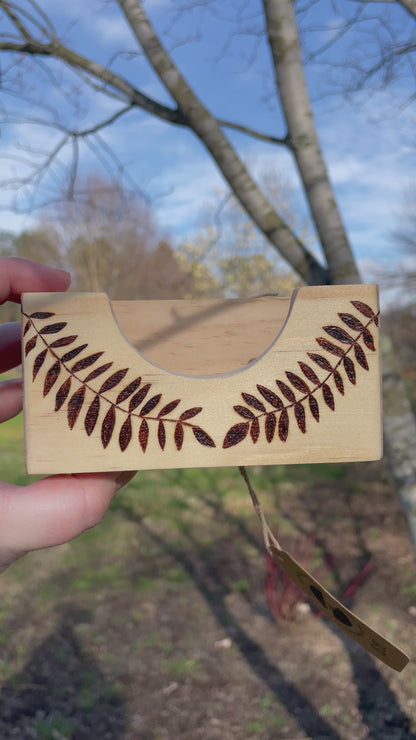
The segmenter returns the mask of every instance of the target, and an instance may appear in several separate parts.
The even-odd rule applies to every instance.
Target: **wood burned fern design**
[[[26,356],[36,348],[42,350],[35,356],[31,380],[35,381],[48,359],[52,361],[43,380],[43,397],[54,391],[55,395],[55,413],[66,407],[68,426],[73,429],[89,397],[88,406],[82,421],[87,436],[91,436],[97,424],[101,425],[101,441],[104,448],[109,445],[118,427],[118,419],[122,419],[118,433],[118,444],[122,452],[127,449],[133,439],[134,425],[138,428],[137,437],[141,450],[147,452],[151,426],[157,426],[157,439],[161,451],[165,449],[168,425],[174,427],[173,438],[176,449],[180,451],[183,446],[186,428],[191,429],[196,442],[206,447],[215,447],[214,441],[205,430],[192,421],[204,408],[200,406],[185,409],[177,416],[171,416],[182,401],[178,398],[162,404],[162,394],[151,395],[152,383],[142,383],[142,377],[137,377],[121,388],[114,400],[107,396],[123,381],[129,370],[125,368],[114,371],[112,361],[99,364],[104,352],[87,353],[88,343],[77,343],[78,335],[64,332],[68,323],[51,321],[56,314],[49,312],[36,312],[29,315],[23,314],[27,320],[22,335],[27,338],[24,350]],[[92,384],[101,376],[102,381],[97,390]],[[81,377],[87,369],[86,377]]]
[[[126,382],[130,368],[115,369],[111,360],[106,362],[102,351],[90,352],[87,343],[80,342],[77,334],[71,334],[67,328],[67,322],[56,320],[55,313],[39,311],[27,315],[23,332],[25,356],[34,353],[32,380],[37,382],[43,376],[43,397],[55,394],[54,409],[56,413],[66,410],[67,423],[71,430],[82,421],[85,432],[90,437],[98,427],[104,450],[118,435],[118,446],[123,453],[134,440],[145,454],[152,433],[161,451],[165,450],[169,427],[173,432],[173,442],[177,451],[182,450],[187,429],[191,430],[197,443],[207,448],[215,448],[216,444],[210,435],[192,420],[204,410],[200,404],[175,413],[182,402],[180,398],[166,401],[160,392],[154,394],[151,383],[137,377]],[[309,417],[319,424],[323,407],[334,412],[337,392],[344,396],[348,382],[355,387],[360,370],[369,371],[367,353],[375,351],[374,337],[370,330],[371,326],[378,327],[378,316],[368,304],[356,300],[350,302],[357,313],[337,313],[341,323],[322,327],[326,336],[315,337],[320,351],[306,353],[310,361],[298,361],[299,371],[286,370],[284,380],[276,377],[273,389],[257,382],[257,392],[241,392],[242,402],[232,408],[241,419],[227,430],[222,443],[223,450],[236,446],[248,437],[254,445],[262,438],[269,444],[277,438],[285,444],[293,421],[303,435],[309,430]]]
[[[274,380],[279,392],[260,384],[255,385],[259,395],[245,392],[240,393],[246,405],[234,405],[234,410],[244,421],[238,422],[227,431],[222,444],[224,450],[237,445],[249,435],[254,445],[261,436],[261,426],[260,421],[264,421],[264,435],[268,443],[272,442],[276,434],[282,443],[286,442],[289,432],[291,411],[298,428],[304,435],[307,430],[307,410],[318,424],[320,420],[320,403],[334,412],[335,408],[335,391],[344,396],[345,388],[343,373],[350,384],[355,385],[357,379],[356,364],[367,372],[369,368],[365,348],[371,352],[375,351],[374,339],[369,328],[372,324],[378,327],[378,316],[371,307],[360,301],[350,301],[357,312],[369,320],[365,323],[357,316],[350,313],[338,313],[339,318],[349,331],[342,326],[330,325],[322,327],[328,336],[315,338],[319,347],[331,357],[332,361],[322,354],[308,351],[308,358],[326,374],[321,379],[310,364],[299,360],[298,364],[303,376],[290,371],[285,372],[287,382],[280,379]]]

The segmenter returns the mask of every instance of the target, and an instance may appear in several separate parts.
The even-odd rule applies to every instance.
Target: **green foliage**
[[[166,666],[169,672],[175,675],[180,676],[193,676],[197,675],[200,671],[201,667],[199,661],[194,659],[188,658],[175,658],[177,659],[172,659],[166,662]]]
[[[245,592],[249,591],[250,584],[247,580],[247,579],[239,579],[239,580],[232,582],[231,585],[232,590],[238,592]]]
[[[33,737],[37,740],[73,740],[76,727],[74,722],[58,713],[53,712],[44,718],[37,718],[32,721],[32,728],[34,733]]]

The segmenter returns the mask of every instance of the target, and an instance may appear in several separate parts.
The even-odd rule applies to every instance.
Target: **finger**
[[[20,335],[21,331],[19,322],[11,322],[0,325],[0,373],[6,372],[6,371],[18,366],[21,362],[21,340]]]
[[[70,274],[64,271],[52,268],[29,261],[17,258],[0,258],[0,304],[8,300],[19,302],[22,292],[59,292],[64,291],[69,287],[70,281]]]
[[[8,420],[14,417],[22,410],[23,400],[22,380],[19,378],[8,380],[0,383],[0,423]]]
[[[130,472],[121,474],[94,474],[60,475],[36,481],[25,488],[4,484],[0,484],[0,567],[8,564],[27,551],[58,545],[68,541],[98,523],[106,511],[114,495],[135,473]]]

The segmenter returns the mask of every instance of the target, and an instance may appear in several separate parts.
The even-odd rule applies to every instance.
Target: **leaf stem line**
[[[311,389],[309,393],[294,401],[282,406],[282,408],[275,408],[263,411],[256,415],[253,412],[253,418],[249,419],[247,416],[247,421],[251,421],[258,420],[265,416],[272,414],[280,414],[283,410],[288,410],[306,401],[310,396],[314,396],[328,381],[335,373],[343,362],[345,358],[359,342],[365,331],[360,331],[354,340],[345,351],[336,364],[332,369],[320,383],[315,385],[315,387]],[[365,325],[365,330],[379,317],[379,311]]]
[[[200,426],[184,419],[184,421],[166,416],[157,416],[145,415],[132,411],[130,412],[122,406],[109,399],[103,394],[101,394],[90,385],[84,381],[66,365],[54,350],[48,343],[45,338],[40,332],[36,326],[32,318],[24,312],[22,313],[28,320],[38,336],[41,340],[52,357],[56,359],[65,370],[69,376],[73,377],[80,385],[87,389],[95,396],[97,396],[115,409],[132,418],[142,419],[159,422],[161,421],[175,424],[179,423],[185,427],[193,429]]]

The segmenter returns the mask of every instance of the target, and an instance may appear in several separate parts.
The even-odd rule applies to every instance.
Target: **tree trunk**
[[[396,351],[390,338],[386,335],[382,335],[383,385],[383,404],[384,434],[386,458],[400,501],[403,512],[406,518],[414,553],[416,558],[416,421],[409,402],[400,373],[400,369]]]
[[[284,115],[286,120],[289,139],[313,218],[328,265],[330,276],[330,282],[352,284],[360,282],[360,276],[336,202],[318,140],[304,75],[293,0],[263,0],[268,38],[272,56],[277,86]]]
[[[254,222],[268,239],[295,270],[307,282],[313,284],[328,284],[328,273],[306,249],[276,212],[255,182],[223,132],[220,125],[200,101],[176,67],[168,54],[163,47],[142,8],[139,0],[117,0],[132,30],[153,68],[177,104],[179,109],[191,128],[208,150],[238,199]]]
[[[305,192],[329,267],[331,283],[355,283],[360,281],[359,272],[336,203],[317,136],[305,81],[293,2],[292,0],[263,0],[268,36],[273,58],[277,85],[293,151]],[[392,474],[403,512],[407,520],[414,553],[416,558],[416,424],[399,371],[397,359],[390,338],[383,334],[382,341],[384,420],[384,433],[386,460]]]

